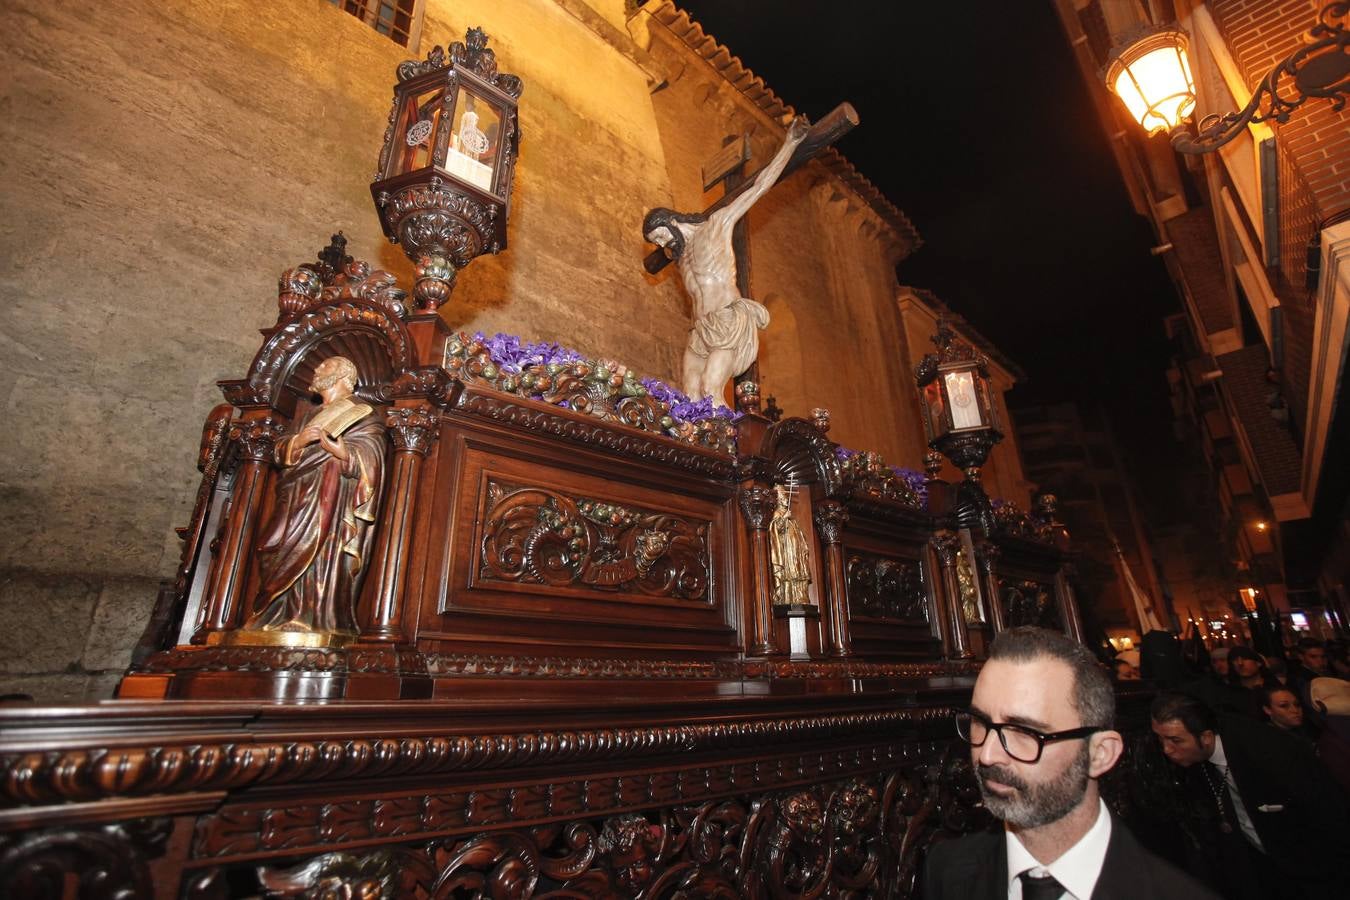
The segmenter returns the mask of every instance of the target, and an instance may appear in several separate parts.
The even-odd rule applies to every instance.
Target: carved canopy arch
[[[766,469],[774,483],[790,482],[800,484],[820,483],[825,496],[833,496],[840,492],[843,486],[842,470],[835,454],[835,445],[810,421],[800,418],[788,418],[772,425],[766,433],[762,451],[767,463]]]
[[[279,408],[286,404],[285,396],[288,391],[295,396],[306,396],[313,371],[324,360],[333,356],[346,356],[356,365],[359,375],[358,393],[373,398],[377,388],[416,365],[415,350],[405,325],[399,317],[378,303],[357,299],[346,299],[335,303],[323,305],[293,318],[272,334],[254,359],[245,382],[250,399],[256,404]]]

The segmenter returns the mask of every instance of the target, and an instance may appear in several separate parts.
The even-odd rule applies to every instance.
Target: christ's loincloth
[[[697,319],[691,330],[688,349],[698,357],[706,359],[714,350],[731,350],[735,351],[733,373],[745,371],[756,358],[758,347],[757,330],[768,326],[769,314],[764,305],[748,298],[739,298],[730,304]]]

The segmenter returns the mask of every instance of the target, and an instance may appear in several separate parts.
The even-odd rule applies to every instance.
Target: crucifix
[[[694,399],[709,396],[720,400],[728,378],[753,369],[758,349],[758,330],[768,325],[768,310],[749,297],[748,232],[742,219],[749,209],[771,187],[857,125],[859,119],[851,106],[844,102],[813,127],[800,116],[790,124],[785,142],[772,159],[751,178],[744,178],[745,151],[730,143],[705,169],[705,188],[721,180],[725,194],[701,214],[682,214],[666,208],[651,209],[643,223],[643,235],[659,248],[645,260],[646,271],[655,274],[673,259],[694,305],[694,320],[684,357],[683,378],[685,392]]]

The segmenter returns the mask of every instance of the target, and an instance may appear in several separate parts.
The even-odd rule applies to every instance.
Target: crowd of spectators
[[[1350,857],[1350,671],[1345,644],[1327,644],[1305,637],[1283,657],[1264,656],[1247,646],[1213,648],[1202,673],[1187,672],[1174,638],[1172,653],[1162,652],[1152,666],[1147,651],[1140,661],[1143,678],[1161,689],[1151,707],[1151,729],[1172,770],[1180,808],[1186,810],[1189,846],[1183,860],[1187,871],[1228,899],[1347,897],[1345,867]],[[1116,666],[1116,680],[1128,680],[1129,671]]]

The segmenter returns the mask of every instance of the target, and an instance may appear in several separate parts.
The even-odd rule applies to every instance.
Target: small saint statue
[[[748,188],[725,206],[709,215],[679,213],[665,207],[650,210],[643,223],[644,238],[663,248],[676,265],[693,304],[694,319],[683,361],[684,390],[694,400],[708,395],[719,400],[727,380],[748,368],[758,354],[758,330],[767,326],[770,314],[762,304],[742,296],[736,281],[736,262],[732,238],[735,225],[775,183],[798,145],[808,136],[809,124],[804,117],[797,117],[790,125],[785,142],[770,162],[753,177]]]
[[[243,632],[276,636],[256,642],[312,646],[339,645],[357,637],[355,605],[361,579],[368,563],[384,474],[385,425],[374,407],[353,397],[359,375],[355,365],[345,357],[330,357],[317,366],[311,388],[323,401],[302,423],[296,433],[277,441],[274,460],[282,470],[278,479],[276,503],[258,547],[262,587]],[[255,642],[242,634],[245,643]]]
[[[805,605],[811,603],[807,589],[811,583],[809,550],[804,534],[791,514],[791,495],[788,488],[780,485],[775,487],[777,502],[770,525],[770,553],[773,577],[774,604]]]

